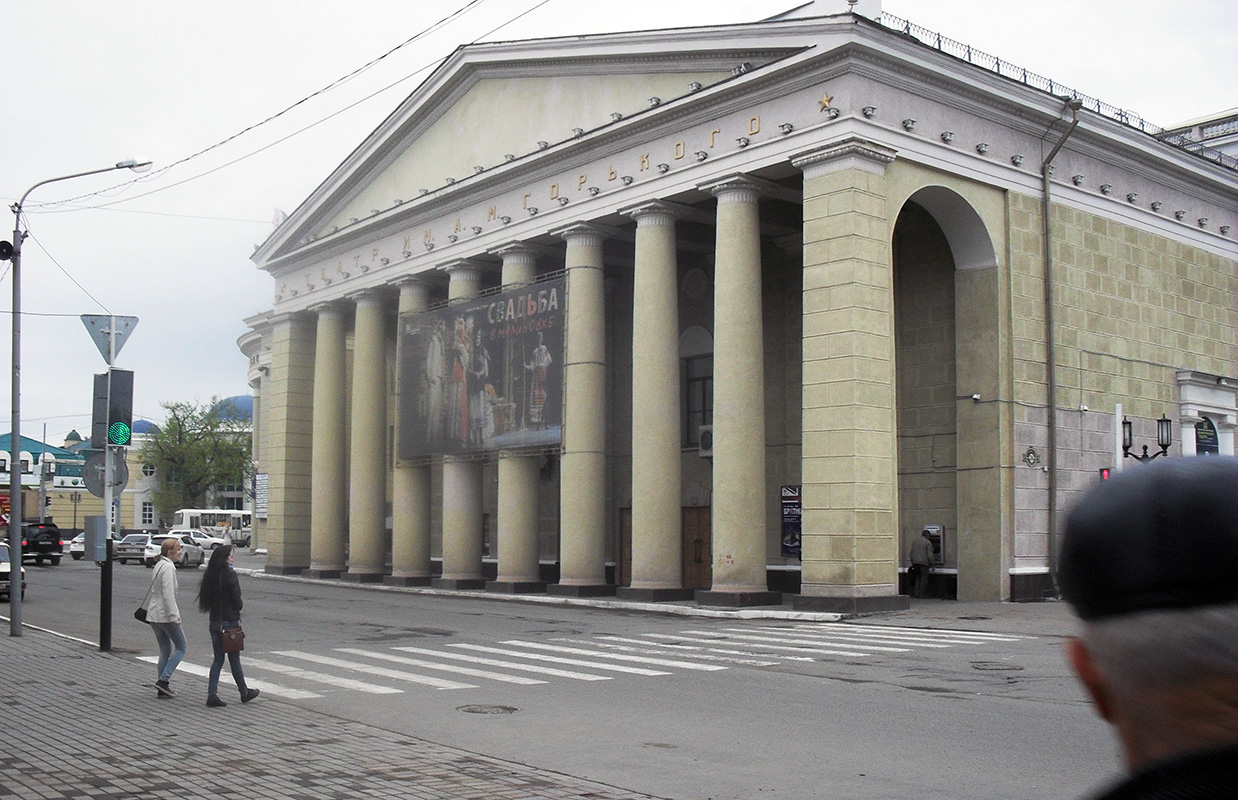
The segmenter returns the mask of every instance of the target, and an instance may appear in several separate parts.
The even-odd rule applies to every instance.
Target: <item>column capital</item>
[[[880,175],[884,174],[886,166],[894,161],[897,151],[893,149],[859,137],[853,136],[793,155],[790,160],[794,166],[804,172],[806,179],[849,169],[854,169]]]
[[[619,229],[612,226],[589,222],[574,222],[567,225],[552,229],[548,232],[554,236],[558,236],[570,244],[576,244],[582,246],[600,246],[606,239],[613,238],[619,234]]]
[[[381,287],[368,287],[346,295],[346,299],[355,303],[358,308],[363,307],[382,307],[386,299],[385,293]]]
[[[767,193],[765,182],[754,179],[742,173],[738,173],[730,176],[698,185],[697,188],[711,194],[717,198],[719,203],[746,202],[756,202],[759,197]]]
[[[486,270],[480,262],[470,259],[458,259],[438,265],[436,269],[449,276],[450,280],[480,280]]]
[[[317,319],[332,318],[341,318],[347,314],[348,309],[344,301],[340,300],[334,300],[318,303],[309,307],[308,311],[317,315]]]
[[[653,200],[620,209],[619,213],[635,220],[639,226],[644,225],[651,225],[666,226],[672,224],[675,220],[689,215],[692,210],[680,204],[659,200]]]

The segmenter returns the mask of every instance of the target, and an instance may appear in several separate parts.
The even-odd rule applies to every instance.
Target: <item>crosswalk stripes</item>
[[[450,642],[437,647],[393,646],[389,650],[340,647],[327,654],[295,650],[276,650],[257,657],[246,654],[247,683],[269,695],[296,700],[322,699],[321,691],[342,690],[389,696],[406,692],[392,683],[437,690],[466,691],[494,682],[525,686],[542,686],[554,679],[590,682],[609,681],[617,677],[660,677],[682,672],[717,672],[740,666],[766,668],[784,663],[893,658],[918,651],[935,653],[949,648],[999,646],[1034,637],[985,632],[842,623],[802,623],[687,629],[675,633],[645,632],[623,636],[601,633],[590,636],[556,637],[537,641],[506,639],[489,644]],[[206,677],[208,668],[183,661],[179,670]],[[248,677],[250,673],[279,675],[280,682]],[[142,656],[139,660],[157,664],[157,656]],[[307,663],[332,671],[305,669]]]

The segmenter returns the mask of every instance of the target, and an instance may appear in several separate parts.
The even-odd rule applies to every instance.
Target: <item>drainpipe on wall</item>
[[[1082,104],[1080,100],[1073,98],[1066,100],[1066,107],[1072,111],[1072,121],[1042,163],[1042,211],[1045,273],[1045,297],[1046,345],[1048,392],[1048,443],[1046,465],[1048,473],[1048,563],[1050,579],[1056,586],[1055,575],[1057,544],[1057,445],[1056,396],[1057,390],[1055,340],[1055,309],[1050,204],[1051,200],[1051,189],[1050,185],[1051,163],[1079,123],[1078,113]]]

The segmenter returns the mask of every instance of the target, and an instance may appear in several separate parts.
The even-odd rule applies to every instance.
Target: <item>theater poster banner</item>
[[[561,439],[564,335],[565,279],[561,277],[423,312],[400,316],[397,458],[405,460],[440,454],[457,454],[526,447],[559,445]]]

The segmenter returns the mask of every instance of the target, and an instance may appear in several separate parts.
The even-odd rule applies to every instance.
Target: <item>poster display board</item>
[[[561,277],[400,317],[397,414],[397,457],[403,461],[436,455],[477,453],[495,450],[558,445],[561,441],[564,339],[565,278]]]

